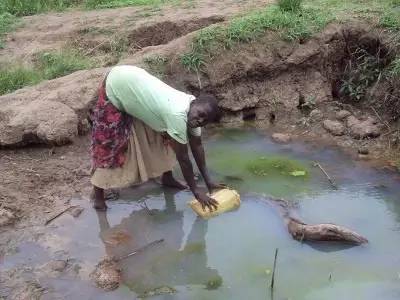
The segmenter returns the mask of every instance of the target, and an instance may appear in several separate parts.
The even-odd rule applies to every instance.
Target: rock
[[[15,105],[9,108],[8,112],[0,123],[0,146],[7,146],[24,145],[32,143],[39,143],[59,145],[65,144],[72,141],[73,137],[78,134],[78,118],[74,111],[64,104],[54,101],[36,100],[27,104],[19,105]]]
[[[348,117],[352,115],[353,114],[349,111],[345,110],[341,110],[336,113],[336,119],[342,121],[346,119]]]
[[[291,140],[291,136],[289,134],[275,133],[272,136],[272,138],[275,142],[280,143],[289,143]]]
[[[12,224],[16,221],[17,217],[16,216],[11,210],[3,208],[0,208],[0,227],[3,226],[11,225]]]
[[[347,127],[352,127],[354,125],[358,124],[360,122],[357,118],[353,116],[349,116],[347,119],[346,123]]]
[[[363,146],[358,149],[358,153],[362,155],[368,155],[369,153],[369,149],[365,146]]]
[[[311,111],[309,116],[310,118],[310,120],[317,122],[322,120],[324,116],[321,110],[317,109],[315,109]]]
[[[67,268],[68,264],[68,262],[64,260],[53,260],[41,266],[39,269],[42,272],[47,276],[57,276],[61,273]]]
[[[341,123],[337,121],[327,120],[326,119],[323,123],[323,127],[329,132],[333,135],[337,136],[341,136],[345,134],[345,126]]]
[[[76,218],[80,216],[80,215],[84,210],[84,208],[77,206],[78,207],[74,207],[69,210],[69,212],[72,216]]]
[[[100,83],[104,75],[108,71],[107,67],[89,70],[76,72],[67,76],[52,80],[46,81],[38,85],[22,89],[10,94],[0,96],[0,146],[24,146],[30,144],[44,143],[45,144],[64,144],[70,142],[73,137],[78,134],[78,126],[83,135],[87,130],[87,124],[86,119],[89,111],[95,102],[94,94]]]
[[[116,289],[119,287],[121,280],[121,272],[116,262],[110,258],[106,258],[98,263],[94,271],[90,275],[91,278],[95,283],[97,287],[107,291],[111,291]]]
[[[353,116],[349,116],[347,120],[347,125],[349,128],[350,136],[356,139],[375,138],[381,135],[381,127],[376,124],[376,120],[373,118],[367,118],[366,120],[362,121],[359,120]]]

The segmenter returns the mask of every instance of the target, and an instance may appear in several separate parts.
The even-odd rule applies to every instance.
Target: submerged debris
[[[121,280],[121,271],[118,266],[116,262],[112,259],[107,257],[98,263],[94,271],[90,274],[90,278],[93,280],[97,287],[107,291],[111,291],[116,289],[119,287]]]
[[[69,211],[70,214],[75,218],[79,217],[80,215],[84,210],[85,209],[79,206],[75,206],[77,207],[72,207]]]
[[[70,267],[68,260],[53,260],[44,264],[37,269],[39,275],[43,275],[46,277],[57,277],[59,276]]]
[[[305,223],[298,219],[291,216],[291,206],[287,201],[268,197],[266,200],[270,203],[277,207],[287,226],[289,232],[294,239],[301,241],[336,241],[349,243],[359,245],[369,242],[367,239],[355,232],[342,226],[326,223],[311,225]]]
[[[163,295],[169,295],[177,293],[177,290],[172,287],[166,286],[162,286],[145,292],[137,297],[140,299],[144,299],[145,298]]]
[[[215,276],[207,281],[205,285],[207,290],[215,290],[219,288],[223,284],[223,280],[221,276]]]

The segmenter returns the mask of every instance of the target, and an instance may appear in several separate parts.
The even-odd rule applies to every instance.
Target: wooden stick
[[[271,287],[271,292],[273,292],[275,279],[276,266],[277,262],[278,250],[280,249],[276,248],[275,251],[274,263],[273,267],[273,271],[272,275],[270,289]]]
[[[314,165],[315,166],[319,168],[325,175],[331,184],[334,189],[338,189],[338,188],[335,182],[334,181],[324,169],[318,162],[315,162]]]
[[[128,254],[115,259],[117,261],[119,261],[125,259],[143,251],[147,249],[160,243],[164,242],[164,239],[160,239],[152,242],[136,250]]]
[[[45,226],[52,222],[52,221],[56,219],[62,215],[70,209],[76,206],[70,206],[66,208],[54,216],[47,220],[46,219]]]

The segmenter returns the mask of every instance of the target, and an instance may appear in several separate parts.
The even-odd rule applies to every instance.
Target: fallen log
[[[263,198],[270,204],[277,208],[287,226],[288,231],[295,240],[302,241],[336,241],[359,245],[369,242],[367,239],[355,232],[342,226],[328,223],[317,224],[313,225],[307,224],[296,218],[291,215],[293,206],[288,201],[280,199],[269,198]]]

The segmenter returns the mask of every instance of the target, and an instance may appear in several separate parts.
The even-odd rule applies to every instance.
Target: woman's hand
[[[206,207],[207,208],[212,212],[212,211],[217,209],[218,207],[218,202],[214,199],[210,198],[212,197],[207,196],[207,194],[201,191],[199,191],[194,194],[196,199],[199,201],[203,209],[204,212]]]

